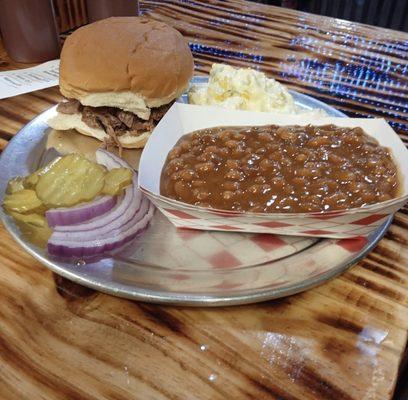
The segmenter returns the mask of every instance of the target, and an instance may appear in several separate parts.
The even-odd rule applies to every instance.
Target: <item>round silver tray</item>
[[[200,306],[222,306],[257,302],[289,295],[314,287],[340,274],[363,258],[383,236],[391,222],[391,218],[375,232],[365,239],[321,239],[268,235],[178,230],[157,211],[149,229],[136,242],[117,255],[104,258],[96,262],[63,262],[51,259],[44,249],[36,246],[25,239],[12,219],[1,210],[0,215],[5,227],[22,247],[52,271],[80,284],[109,294],[148,302]],[[0,157],[0,201],[2,201],[8,180],[15,176],[28,174],[39,167],[45,151],[46,138],[49,131],[46,121],[54,111],[53,107],[32,120],[12,139]],[[322,108],[331,116],[345,117],[342,113],[315,99],[292,91],[296,104],[303,109]],[[196,77],[193,82],[201,84],[206,83],[206,77]]]

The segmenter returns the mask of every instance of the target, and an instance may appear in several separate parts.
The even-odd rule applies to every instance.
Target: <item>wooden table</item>
[[[284,299],[256,305],[216,309],[200,309],[159,306],[137,303],[94,292],[58,278],[20,249],[4,229],[0,228],[0,399],[181,399],[382,400],[391,399],[406,347],[408,327],[408,217],[406,209],[398,213],[387,235],[370,255],[344,275],[316,289]],[[408,142],[407,77],[408,34],[234,0],[225,1],[144,1],[140,7],[145,14],[174,26],[189,39],[195,58],[197,72],[205,73],[214,61],[258,68],[297,90],[314,96],[353,116],[383,116],[391,122],[404,140]],[[10,138],[30,119],[61,99],[57,87],[0,101],[0,147],[4,148]],[[4,70],[23,66],[12,63],[0,48],[0,67]]]

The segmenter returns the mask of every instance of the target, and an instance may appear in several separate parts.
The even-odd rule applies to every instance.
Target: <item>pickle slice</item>
[[[39,169],[26,177],[24,183],[25,187],[30,189],[34,189],[38,182],[41,175],[45,174],[55,163],[59,161],[61,157],[58,157],[52,161],[48,164],[42,168]]]
[[[45,221],[45,224],[42,226],[37,226],[31,223],[22,222],[17,219],[16,224],[19,228],[23,236],[29,241],[35,245],[41,247],[45,247],[52,233],[52,230]]]
[[[25,179],[26,178],[17,176],[17,177],[11,179],[8,183],[6,191],[6,194],[12,194],[21,190],[25,189],[24,185],[25,181]]]
[[[10,194],[6,194],[4,198],[3,205],[7,212],[13,211],[18,213],[22,213],[43,212],[44,210],[43,204],[39,198],[34,190],[24,189],[17,192]]]
[[[35,213],[25,214],[21,214],[16,212],[10,211],[9,214],[16,220],[20,222],[32,225],[38,227],[45,227],[47,224],[45,216]]]
[[[104,179],[106,172],[105,168],[98,164],[91,162],[81,155],[77,154],[70,154],[63,157],[53,164],[44,174],[40,175],[36,188],[37,195],[44,203],[47,207],[67,207],[91,200],[101,192],[104,186]]]
[[[29,175],[25,178],[25,185],[28,189],[29,188],[35,189],[35,187],[38,182],[42,169],[40,169]]]
[[[113,196],[121,194],[124,188],[128,187],[132,182],[132,176],[133,174],[131,170],[127,168],[122,167],[120,168],[115,168],[109,171],[105,176],[105,184],[102,193]]]

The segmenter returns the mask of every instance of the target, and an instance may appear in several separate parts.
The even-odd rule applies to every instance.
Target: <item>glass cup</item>
[[[59,58],[60,48],[59,38],[55,20],[54,8],[51,0],[0,0],[0,29],[4,46],[9,56],[15,61],[25,63],[35,63]]]

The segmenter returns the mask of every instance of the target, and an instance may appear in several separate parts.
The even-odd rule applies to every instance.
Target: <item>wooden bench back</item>
[[[57,25],[61,33],[77,28],[87,23],[86,2],[85,0],[53,0],[56,17],[57,21]]]

